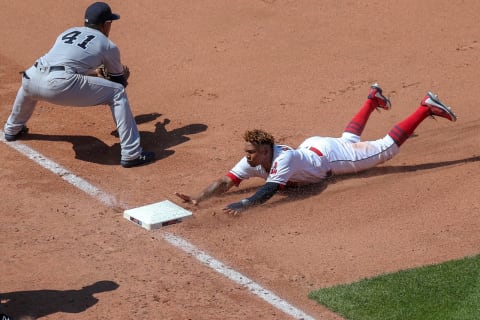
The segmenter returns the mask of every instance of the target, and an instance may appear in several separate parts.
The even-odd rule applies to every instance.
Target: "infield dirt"
[[[458,114],[458,122],[425,120],[392,161],[362,174],[334,179],[325,184],[275,196],[267,203],[236,218],[223,215],[221,207],[253,192],[263,181],[251,180],[221,198],[211,199],[192,209],[195,217],[167,228],[316,318],[339,319],[306,297],[311,290],[411,267],[435,263],[479,253],[480,243],[479,161],[480,123],[478,83],[480,44],[478,32],[479,0],[451,1],[442,0],[368,1],[125,1],[113,0],[108,3],[122,18],[113,23],[110,38],[121,48],[122,58],[132,72],[127,90],[145,148],[156,152],[159,160],[147,166],[124,170],[119,164],[119,146],[108,106],[84,108],[58,107],[40,101],[29,124],[30,132],[22,142],[110,194],[130,208],[167,199],[180,204],[173,192],[193,193],[227,172],[243,155],[242,133],[247,129],[260,128],[271,132],[279,142],[295,146],[312,135],[339,136],[367,95],[370,84],[378,81],[394,104],[391,111],[372,114],[363,139],[378,139],[416,108],[427,91],[433,91]],[[0,292],[3,312],[12,315],[26,314],[45,319],[286,319],[290,317],[148,232],[124,220],[121,211],[105,206],[10,148],[7,143],[0,143],[0,186],[2,193],[0,236]],[[68,27],[81,25],[88,1],[1,1],[0,27],[0,118],[4,126],[21,80],[18,74],[49,50],[57,35]]]

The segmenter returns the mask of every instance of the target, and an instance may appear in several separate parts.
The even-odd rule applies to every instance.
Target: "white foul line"
[[[248,290],[276,308],[297,319],[310,320],[314,320],[314,318],[285,301],[269,290],[264,288],[249,278],[227,266],[220,261],[200,250],[184,239],[168,232],[161,232],[161,237],[175,247],[194,257],[204,265],[221,274],[232,281],[247,288]],[[24,155],[38,164],[104,204],[109,207],[123,207],[117,203],[115,198],[87,181],[77,176],[60,165],[49,159],[33,149],[17,141],[5,143],[9,146]],[[5,142],[3,131],[0,129],[0,141]]]
[[[273,306],[296,319],[312,320],[315,319],[279,297],[271,291],[264,288],[249,278],[227,266],[220,261],[212,257],[206,253],[196,248],[196,247],[185,240],[173,234],[164,232],[161,237],[174,246],[180,248],[185,252],[192,255],[203,264],[223,275],[234,282],[247,288],[251,292]]]

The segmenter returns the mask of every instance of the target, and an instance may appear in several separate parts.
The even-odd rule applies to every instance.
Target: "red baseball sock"
[[[429,116],[429,110],[426,106],[421,106],[409,116],[405,119],[397,124],[390,130],[388,134],[395,142],[399,147],[403,144],[414,131],[423,120]]]
[[[372,99],[367,99],[361,108],[348,124],[343,132],[348,132],[356,135],[361,136],[369,117],[376,107],[376,102]]]

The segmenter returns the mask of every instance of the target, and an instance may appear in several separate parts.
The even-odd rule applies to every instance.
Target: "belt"
[[[319,156],[322,157],[323,155],[323,153],[319,150],[318,149],[313,147],[309,147],[309,150],[315,153]]]
[[[49,71],[65,71],[65,67],[63,66],[50,66],[49,69]],[[35,62],[34,65],[35,68],[38,68],[38,62]]]

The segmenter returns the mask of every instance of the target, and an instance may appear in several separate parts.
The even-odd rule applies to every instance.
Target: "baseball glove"
[[[109,74],[107,69],[102,63],[95,71],[97,77],[99,77],[116,82],[118,82],[116,79],[119,77],[115,77],[115,79],[112,79]],[[126,87],[128,84],[128,80],[130,76],[130,71],[128,67],[129,66],[124,65],[123,68],[123,77],[124,79],[120,82]]]
[[[124,65],[123,68],[123,73],[126,81],[127,80],[128,80],[130,76],[130,71],[128,67],[129,66]]]

